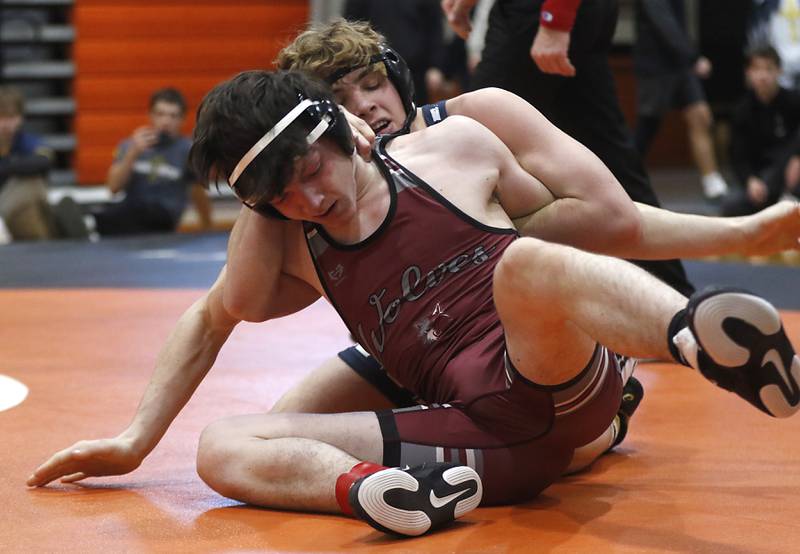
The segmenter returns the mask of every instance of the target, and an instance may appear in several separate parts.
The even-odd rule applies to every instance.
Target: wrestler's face
[[[327,227],[346,223],[355,213],[355,184],[353,160],[328,139],[323,138],[311,145],[307,154],[295,159],[293,176],[284,189],[282,194],[272,200],[271,205],[287,218],[294,220],[302,220],[320,224]]]
[[[765,57],[754,57],[747,66],[746,71],[746,78],[749,85],[753,90],[757,96],[763,100],[770,100],[777,93],[778,87],[778,80],[780,73],[780,69],[773,60]]]
[[[401,130],[406,117],[402,101],[396,89],[388,77],[375,67],[381,67],[374,64],[368,67],[354,70],[337,80],[332,86],[336,101],[352,113],[367,122],[376,134],[386,134]]]

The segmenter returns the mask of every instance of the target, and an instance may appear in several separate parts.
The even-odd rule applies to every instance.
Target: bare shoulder
[[[501,146],[496,136],[480,122],[465,116],[455,115],[448,117],[442,122],[419,131],[397,138],[390,148],[390,153],[399,155],[412,153],[417,154],[457,154],[478,157],[494,151],[496,147]]]
[[[446,106],[447,113],[451,116],[461,115],[479,121],[483,121],[495,114],[512,110],[525,101],[513,93],[494,87],[488,87],[464,93],[447,101]]]
[[[486,88],[463,94],[447,101],[446,110],[451,116],[460,115],[476,120],[488,128],[514,152],[518,154],[531,152],[532,148],[539,149],[552,143],[560,133],[536,108],[523,99],[513,93],[496,88]]]

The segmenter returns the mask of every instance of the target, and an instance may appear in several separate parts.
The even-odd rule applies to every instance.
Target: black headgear
[[[350,127],[342,111],[331,100],[317,100],[307,99],[303,93],[298,94],[298,104],[282,118],[254,144],[248,152],[243,155],[228,179],[229,184],[243,204],[264,216],[282,219],[287,219],[268,202],[253,204],[244,199],[237,190],[236,183],[242,174],[253,160],[282,132],[296,120],[300,120],[308,132],[306,139],[308,144],[312,144],[323,136],[331,138],[342,150],[348,157],[354,153],[354,144]]]
[[[416,108],[414,102],[414,84],[410,69],[404,59],[393,49],[387,45],[381,43],[379,53],[372,56],[367,64],[342,68],[334,72],[327,78],[327,82],[332,85],[336,81],[345,75],[357,69],[381,62],[383,63],[390,80],[395,87],[402,101],[406,115],[406,119],[403,125],[403,130],[407,130],[416,115]]]

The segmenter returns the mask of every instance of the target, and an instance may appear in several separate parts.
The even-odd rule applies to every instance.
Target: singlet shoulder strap
[[[377,137],[373,152],[374,156],[373,158],[384,177],[391,184],[391,188],[395,193],[407,188],[413,188],[417,187],[416,178],[403,166],[386,152],[387,145],[398,135],[387,135]]]

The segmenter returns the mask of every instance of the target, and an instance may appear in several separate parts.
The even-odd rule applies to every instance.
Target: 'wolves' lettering
[[[398,317],[402,301],[415,301],[423,297],[427,292],[441,284],[449,274],[457,273],[462,270],[477,267],[488,261],[496,247],[485,248],[480,244],[470,252],[465,252],[446,262],[438,264],[435,268],[423,275],[421,269],[415,265],[409,266],[403,273],[401,279],[401,295],[393,300],[384,308],[382,299],[387,291],[385,288],[370,295],[368,300],[369,304],[375,307],[377,314],[377,327],[368,333],[372,340],[368,340],[361,323],[357,326],[362,346],[372,345],[372,354],[380,361],[380,355],[385,351],[386,325],[393,323]]]

